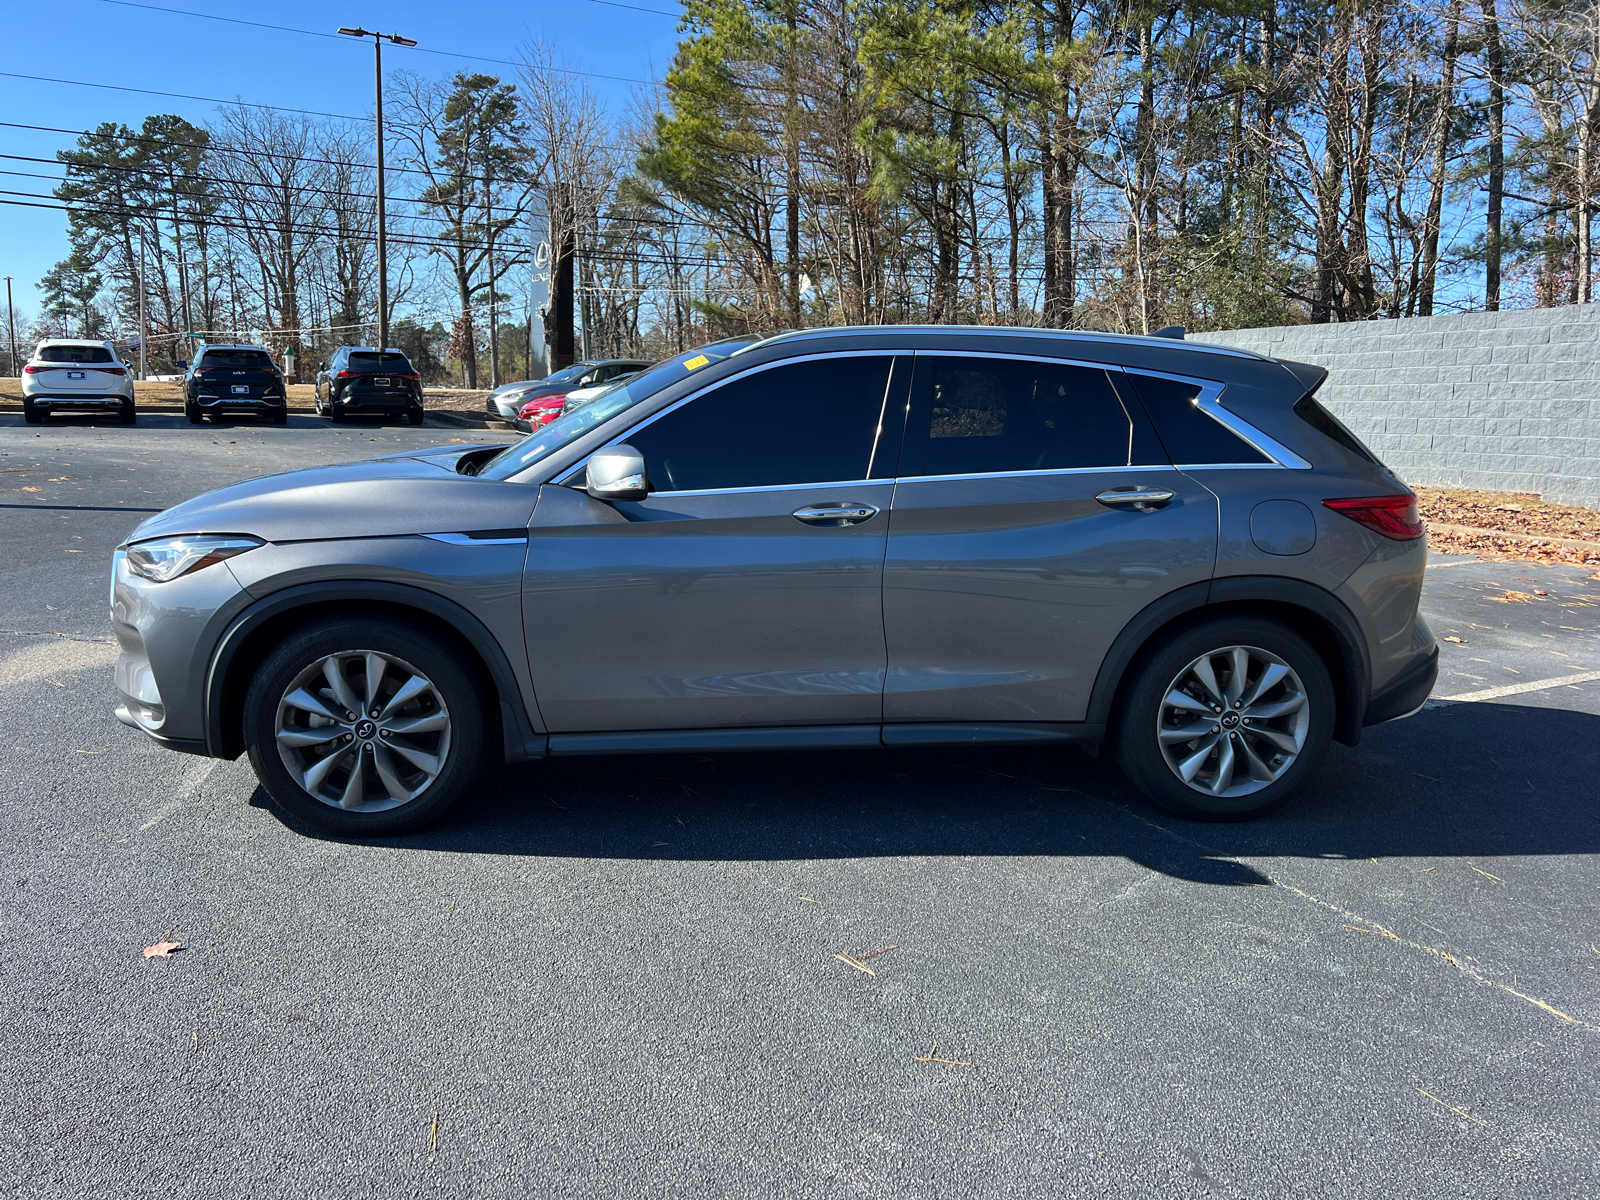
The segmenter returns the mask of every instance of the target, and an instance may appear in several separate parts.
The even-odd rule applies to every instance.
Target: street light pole
[[[417,46],[416,41],[394,33],[385,34],[358,27],[339,27],[337,33],[358,38],[372,37],[374,41],[375,62],[377,203],[377,228],[376,249],[379,298],[378,307],[378,348],[380,352],[388,348],[388,298],[386,252],[386,219],[383,96],[381,46],[383,39],[400,46]]]
[[[139,378],[143,380],[147,379],[147,353],[146,349],[147,335],[146,304],[146,246],[144,229],[141,225],[139,238],[140,252],[140,260],[138,278],[139,295],[138,300],[139,344]]]

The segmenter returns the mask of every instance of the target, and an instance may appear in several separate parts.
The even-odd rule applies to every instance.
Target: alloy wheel
[[[371,650],[352,650],[320,657],[297,675],[276,705],[275,736],[279,754],[290,774],[310,796],[329,806],[347,811],[382,812],[414,801],[434,783],[445,766],[451,746],[451,717],[438,689],[422,672],[396,656]]]
[[[1236,645],[1213,650],[1194,659],[1170,682],[1159,708],[1157,736],[1165,762],[1175,775],[1191,789],[1211,797],[1240,797],[1276,782],[1300,755],[1309,733],[1311,713],[1305,687],[1296,672],[1281,657],[1256,647]]]

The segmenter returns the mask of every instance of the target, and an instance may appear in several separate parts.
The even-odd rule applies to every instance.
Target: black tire
[[[346,419],[342,406],[335,402],[330,401],[328,408],[328,414],[331,424],[344,424]]]
[[[24,397],[23,404],[23,416],[25,423],[32,425],[41,424],[44,420],[47,414],[36,408]]]
[[[203,423],[204,415],[197,405],[190,404],[185,406],[185,414],[189,423],[193,425],[199,425]]]
[[[125,403],[120,411],[120,420],[122,424],[131,425],[136,423],[137,417],[135,405],[131,400]]]
[[[423,410],[418,409],[407,412],[407,419],[412,426],[420,426],[424,423],[425,414]]]
[[[1238,821],[1259,816],[1289,800],[1315,773],[1328,751],[1335,721],[1335,694],[1326,664],[1304,637],[1268,617],[1241,615],[1200,621],[1181,628],[1139,657],[1125,682],[1116,713],[1112,739],[1120,765],[1137,787],[1164,809],[1189,820]],[[1246,706],[1238,712],[1228,708],[1233,659],[1221,651],[1235,647],[1247,648],[1246,685],[1237,700]],[[1251,692],[1273,662],[1291,671],[1251,703]],[[1212,653],[1205,665],[1224,695],[1207,698],[1208,690],[1188,668]],[[1178,692],[1205,700],[1211,714],[1191,713],[1166,699]],[[1194,722],[1196,738],[1163,746],[1159,731],[1166,730],[1169,738],[1187,731]],[[1305,703],[1288,715],[1248,717],[1292,704],[1301,695]],[[1179,777],[1185,761],[1193,768],[1198,785]],[[1244,779],[1234,779],[1230,762],[1244,769]],[[1221,786],[1227,794],[1215,794],[1203,788],[1208,783]]]
[[[488,720],[480,697],[483,688],[441,639],[402,621],[345,619],[318,621],[291,634],[270,653],[255,675],[243,706],[244,735],[252,767],[271,800],[289,815],[333,834],[359,837],[392,835],[414,830],[436,820],[474,786],[486,756]],[[345,722],[340,712],[338,726],[348,725],[350,748],[279,749],[279,704],[298,687],[326,694],[329,711],[338,707],[319,672],[310,683],[297,682],[327,656],[372,651],[400,664],[386,669],[381,687],[391,695],[408,670],[421,675],[433,686],[410,704],[442,707],[448,724],[444,732],[423,733],[409,742],[410,748],[443,759],[435,775],[410,800],[372,811],[342,808],[332,799],[314,796],[285,760],[286,753],[308,769],[327,757],[341,760],[322,776],[321,790],[343,790],[352,778],[351,755],[363,737],[376,748],[361,754],[363,810],[395,801],[380,775],[380,759],[389,769],[418,770],[391,749],[398,743],[380,740],[382,720]],[[346,683],[358,701],[366,702],[362,658],[350,659]],[[435,707],[423,707],[422,716],[433,716]],[[318,728],[336,728],[317,717]]]
[[[288,414],[286,409],[276,411],[271,414],[271,419],[274,424],[282,426],[287,424],[288,420]]]

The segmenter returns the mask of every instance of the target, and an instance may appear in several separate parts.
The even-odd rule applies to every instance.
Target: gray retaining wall
[[[1276,327],[1189,335],[1192,340],[1234,345],[1268,355],[1325,366],[1331,374],[1317,395],[1390,466],[1411,484],[1539,493],[1547,500],[1600,508],[1600,304],[1547,309],[1465,314],[1359,323]]]

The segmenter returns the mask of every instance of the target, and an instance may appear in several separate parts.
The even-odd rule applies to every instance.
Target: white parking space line
[[[1571,676],[1519,683],[1453,695],[1433,697],[1436,701],[1459,702],[1484,701],[1567,685],[1600,680],[1600,670],[1575,674]]]

